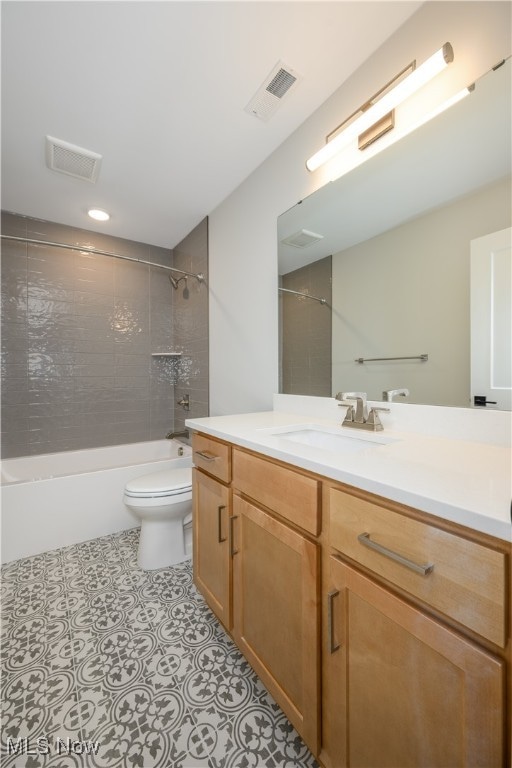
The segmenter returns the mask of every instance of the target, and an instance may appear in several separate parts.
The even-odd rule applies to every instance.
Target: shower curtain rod
[[[288,293],[307,298],[318,301],[325,306],[327,304],[327,300],[324,298],[317,297],[313,295],[284,288],[278,287],[278,290],[284,292]]]
[[[77,246],[61,243],[21,237],[6,235],[2,234],[0,237],[8,240],[40,245],[44,245],[71,250],[112,257],[142,264],[186,275],[195,278],[200,282],[204,282],[205,279],[202,273],[197,274],[155,263],[141,259],[85,246]]]

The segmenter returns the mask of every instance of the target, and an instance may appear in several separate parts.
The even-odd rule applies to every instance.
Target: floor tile
[[[312,768],[317,765],[307,748],[210,610],[193,584],[191,561],[154,572],[144,572],[137,567],[138,530],[134,529],[11,563],[2,568],[2,768]]]

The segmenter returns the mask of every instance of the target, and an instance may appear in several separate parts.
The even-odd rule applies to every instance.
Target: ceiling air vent
[[[281,240],[282,243],[288,245],[299,248],[304,248],[324,238],[324,236],[305,229],[302,229],[297,232]]]
[[[281,62],[277,64],[245,108],[246,112],[257,117],[262,120],[267,121],[275,112],[281,103],[285,95],[290,92],[291,88],[299,82],[300,76],[291,68]]]
[[[89,150],[76,146],[64,141],[50,136],[46,136],[46,164],[52,170],[66,174],[92,183],[96,182],[99,174],[102,156]]]

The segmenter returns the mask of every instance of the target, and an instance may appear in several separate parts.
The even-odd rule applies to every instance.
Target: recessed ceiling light
[[[101,209],[92,208],[88,210],[88,215],[92,218],[98,221],[106,221],[110,219],[110,215],[105,211]]]

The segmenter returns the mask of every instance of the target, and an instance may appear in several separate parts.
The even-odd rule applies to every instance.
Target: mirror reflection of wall
[[[325,185],[277,218],[279,276],[283,286],[289,275],[332,253],[332,378],[328,388],[323,374],[323,390],[307,389],[304,375],[298,391],[283,366],[288,357],[290,327],[295,349],[302,341],[304,356],[300,366],[306,371],[307,328],[301,329],[299,315],[282,327],[282,392],[331,395],[339,391],[365,391],[373,400],[382,400],[383,390],[406,388],[411,392],[404,402],[471,407],[470,253],[472,240],[512,227],[511,129],[512,59],[481,77],[469,97],[335,181]],[[293,236],[305,231],[316,233],[318,240],[302,250],[289,244]],[[358,358],[417,357],[428,354],[428,360],[400,360],[357,363]]]
[[[331,255],[296,270],[290,272],[282,277],[281,287],[286,290],[280,293],[281,338],[286,340],[286,344],[281,346],[281,391],[291,394],[304,395],[331,396],[331,335],[332,331],[331,316]],[[327,302],[324,304],[308,296],[324,298]]]
[[[470,241],[482,234],[506,228],[510,219],[510,179],[505,179],[486,188],[335,255],[333,259],[333,333],[333,392],[349,388],[367,392],[371,399],[381,400],[383,390],[407,386],[411,393],[406,402],[470,407],[469,260]],[[413,360],[355,364],[357,358],[411,356],[429,354],[428,362]],[[354,291],[354,285],[364,286],[364,291]]]

